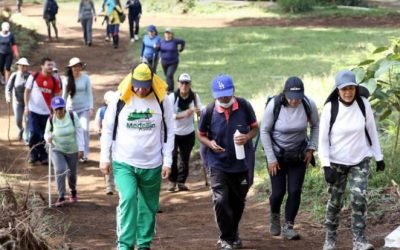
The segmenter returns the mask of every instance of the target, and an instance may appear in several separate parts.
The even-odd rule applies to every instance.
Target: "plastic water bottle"
[[[244,145],[239,145],[235,143],[234,146],[235,146],[235,150],[236,158],[239,160],[243,160],[245,158],[245,154]],[[239,135],[241,135],[241,134],[237,129],[234,134],[234,138]]]

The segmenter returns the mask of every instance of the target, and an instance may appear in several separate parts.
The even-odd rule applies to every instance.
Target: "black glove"
[[[325,166],[324,169],[324,173],[325,179],[327,183],[334,184],[337,180],[337,173],[336,169],[332,168],[329,166]]]
[[[376,164],[376,169],[377,173],[379,171],[384,171],[385,167],[385,164],[383,160],[379,161],[377,161]]]

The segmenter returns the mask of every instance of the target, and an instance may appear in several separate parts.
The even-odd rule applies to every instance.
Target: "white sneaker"
[[[134,35],[134,40],[137,40],[135,41],[139,40],[139,36],[138,35]]]
[[[131,43],[134,43],[135,41],[134,37],[133,39],[132,37],[130,40]]]

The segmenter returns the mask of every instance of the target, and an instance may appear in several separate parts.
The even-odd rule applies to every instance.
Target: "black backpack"
[[[49,119],[50,125],[50,132],[53,132],[53,121],[54,117],[53,114],[51,114],[48,119]],[[74,129],[75,127],[74,115],[72,111],[68,111],[70,118],[72,122]]]
[[[215,102],[210,102],[206,107],[206,111],[203,119],[204,119],[205,124],[206,128],[206,132],[209,134],[211,126],[212,116],[213,111],[215,107]],[[245,99],[239,97],[235,97],[235,98],[238,102],[240,107],[245,107],[246,113],[246,114],[250,114],[251,112],[251,111],[247,102]]]
[[[265,109],[271,100],[275,101],[274,102],[273,117],[273,124],[271,130],[273,130],[276,122],[279,116],[281,108],[282,105],[285,97],[283,93],[280,94],[275,96],[272,96],[268,97],[265,107]],[[305,95],[303,99],[302,98],[302,103],[306,113],[307,119],[310,123],[311,119],[311,114],[312,114],[310,101],[309,100]],[[255,144],[255,148],[257,148],[260,138],[260,132],[258,132],[258,133]],[[275,144],[279,147],[279,146],[276,142]],[[272,135],[271,138],[273,140]]]
[[[329,130],[328,135],[330,136],[333,124],[335,123],[338,112],[339,106],[339,94],[337,89],[335,89],[328,97],[325,103],[326,105],[329,101],[331,104],[331,114]],[[356,89],[356,93],[355,100],[357,103],[366,121],[366,116],[365,105],[362,99],[362,97],[368,98],[370,95],[368,89],[360,85],[357,85]],[[369,134],[366,127],[365,128],[365,133],[370,146],[371,144],[372,146],[372,142]]]

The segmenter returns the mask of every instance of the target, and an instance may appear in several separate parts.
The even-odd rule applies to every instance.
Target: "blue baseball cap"
[[[51,102],[51,106],[54,110],[60,108],[65,108],[65,102],[63,98],[59,96],[56,96],[52,98]]]
[[[147,29],[148,32],[157,32],[156,26],[152,25],[149,25]]]
[[[355,74],[352,71],[348,70],[341,70],[336,74],[335,81],[335,87],[339,89],[341,89],[348,86],[357,86]]]
[[[216,98],[233,96],[234,94],[234,84],[232,78],[228,75],[221,74],[221,75],[216,76],[212,81],[212,87],[213,97]]]

